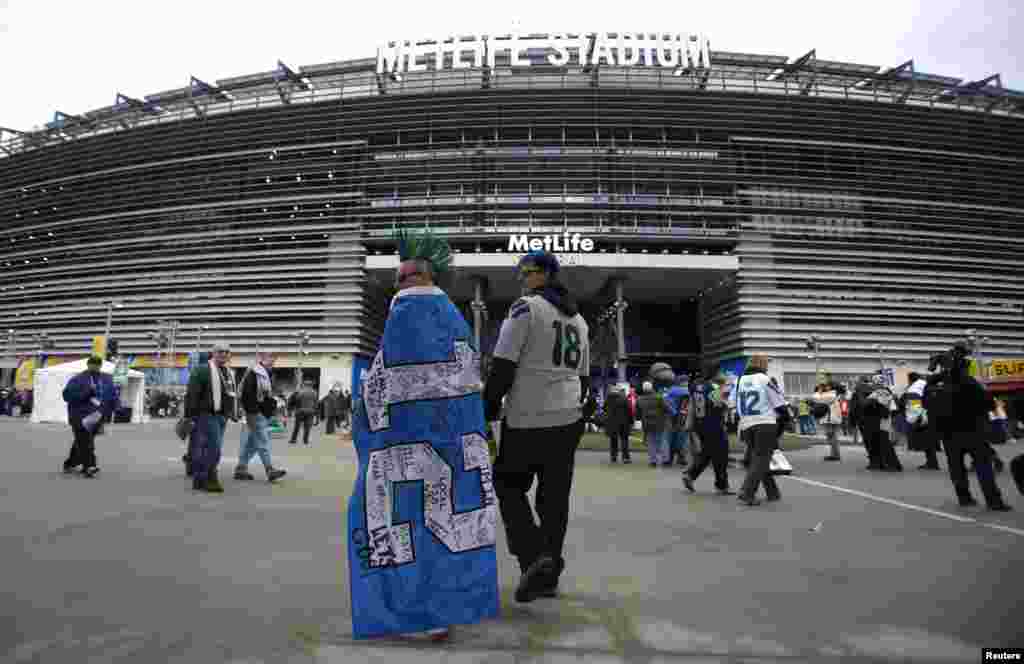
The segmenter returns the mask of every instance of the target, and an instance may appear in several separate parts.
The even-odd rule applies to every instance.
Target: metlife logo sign
[[[538,251],[542,250],[555,253],[559,252],[586,253],[592,252],[594,248],[594,241],[589,238],[583,238],[578,234],[566,233],[562,235],[547,235],[531,238],[528,234],[509,235],[508,252],[519,252]]]

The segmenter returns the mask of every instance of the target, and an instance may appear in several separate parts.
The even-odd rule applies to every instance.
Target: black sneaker
[[[267,472],[267,478],[269,482],[274,482],[287,474],[285,470],[281,469],[274,469]]]
[[[64,474],[73,474],[78,468],[77,464],[76,466],[63,465],[62,469]]]
[[[82,473],[84,477],[89,478],[94,478],[98,474],[100,469],[94,466],[84,469]]]
[[[514,596],[516,602],[523,603],[530,602],[541,596],[541,592],[549,582],[548,578],[554,575],[556,567],[555,562],[550,556],[542,555],[528,567],[522,575]]]
[[[624,458],[622,462],[624,464],[631,464],[631,459],[629,458]]]
[[[246,470],[237,469],[234,473],[233,479],[238,480],[255,480],[254,476]]]
[[[760,500],[755,497],[747,497],[742,495],[738,497],[738,502],[745,505],[750,506],[756,506],[761,504]]]
[[[959,505],[962,507],[970,507],[975,506],[979,503],[972,497],[968,496],[966,497],[962,497],[958,499]]]
[[[550,581],[544,586],[537,591],[537,598],[558,598],[558,580],[553,581]]]
[[[685,488],[691,493],[695,493],[695,489],[693,481],[685,472],[682,476],[682,481]]]
[[[726,488],[724,489],[720,489],[716,490],[717,495],[726,496],[736,495],[736,492],[730,490],[730,489]]]
[[[831,455],[824,457],[823,461],[839,461],[841,460],[839,456]]]
[[[988,506],[988,510],[996,512],[1005,512],[1012,511],[1012,507],[1005,503],[1001,503],[997,504]]]

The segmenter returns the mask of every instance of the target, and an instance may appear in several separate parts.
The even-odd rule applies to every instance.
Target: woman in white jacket
[[[812,398],[813,402],[827,407],[829,411],[823,416],[818,418],[819,424],[824,428],[827,442],[831,445],[831,454],[825,457],[824,461],[840,461],[840,448],[837,433],[842,420],[842,416],[837,392],[832,385],[821,384],[816,387],[816,392]]]

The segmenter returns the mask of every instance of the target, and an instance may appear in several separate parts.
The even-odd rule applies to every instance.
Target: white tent
[[[33,408],[31,418],[32,423],[48,422],[67,423],[67,405],[63,398],[63,390],[72,377],[86,370],[86,359],[39,369],[34,372]],[[141,423],[143,419],[145,378],[142,372],[129,369],[125,383],[121,387],[120,405],[132,408],[132,423]],[[104,361],[101,370],[103,374],[113,374],[115,363]]]

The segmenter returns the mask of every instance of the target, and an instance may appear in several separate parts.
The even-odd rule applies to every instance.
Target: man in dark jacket
[[[715,476],[715,487],[719,495],[736,495],[729,487],[728,472],[728,452],[729,446],[725,423],[725,417],[728,406],[721,391],[728,381],[724,375],[718,373],[713,380],[695,384],[691,397],[691,414],[687,414],[691,428],[697,431],[701,441],[700,452],[690,470],[683,473],[683,483],[689,492],[695,492],[694,482],[707,467],[711,463]]]
[[[669,465],[669,436],[671,432],[672,420],[672,414],[665,400],[664,396],[656,391],[651,381],[645,381],[642,385],[642,393],[637,400],[637,411],[643,427],[645,444],[648,450],[649,467],[655,467],[659,464]]]
[[[340,423],[342,411],[342,401],[343,397],[340,384],[336,383],[325,397],[321,401],[322,416],[325,422],[325,433],[329,435],[334,434]]]
[[[235,417],[237,394],[233,374],[226,365],[230,348],[225,342],[218,342],[213,345],[211,358],[207,365],[196,367],[190,376],[185,398],[185,417],[194,420],[192,443],[190,454],[193,476],[193,489],[222,494],[223,488],[218,477],[218,470],[227,420]]]
[[[68,383],[62,393],[68,408],[68,420],[74,434],[74,440],[68,457],[63,466],[64,473],[72,473],[78,466],[83,466],[83,476],[93,478],[99,471],[95,455],[94,440],[102,425],[103,417],[113,412],[115,391],[111,377],[101,373],[103,359],[98,356],[91,356],[87,362],[87,370],[74,376]]]
[[[617,463],[620,449],[624,465],[631,463],[629,444],[629,440],[633,422],[630,412],[627,394],[628,386],[622,385],[614,385],[609,391],[605,401],[605,429],[610,441],[610,457],[612,463]]]
[[[313,422],[318,410],[318,399],[311,380],[306,380],[301,388],[294,393],[289,400],[289,410],[294,412],[294,427],[289,444],[296,444],[300,426],[304,429],[304,444],[309,445],[310,430],[313,426]]]
[[[247,470],[248,463],[255,455],[259,455],[264,466],[268,481],[273,482],[285,475],[286,471],[282,469],[275,469],[271,461],[270,448],[270,419],[276,411],[277,403],[272,391],[271,372],[274,362],[274,354],[267,352],[257,352],[257,362],[245,374],[239,387],[240,404],[245,417],[245,425],[242,430],[239,458],[234,474],[235,480],[253,480],[254,478]]]
[[[979,382],[967,374],[967,348],[958,343],[948,354],[943,371],[929,378],[924,397],[924,405],[942,439],[948,462],[950,476],[960,505],[965,507],[977,504],[971,494],[964,464],[964,455],[970,453],[989,511],[1007,511],[1011,509],[1004,501],[995,480],[992,462],[992,450],[986,439],[989,424],[987,415],[994,407],[994,399]]]
[[[351,429],[352,397],[349,390],[343,390],[340,402],[340,409],[339,417],[341,427]]]
[[[891,411],[894,400],[892,393],[884,383],[881,375],[872,377],[863,377],[857,387],[850,407],[851,417],[860,429],[869,458],[868,470],[878,470],[902,472],[902,466],[894,450],[891,438]]]

